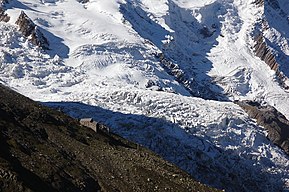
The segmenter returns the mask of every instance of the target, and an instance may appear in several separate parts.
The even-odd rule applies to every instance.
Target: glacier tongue
[[[0,82],[9,86],[29,97],[54,107],[60,108],[73,117],[91,117],[110,126],[114,132],[150,148],[168,160],[176,164],[204,183],[231,191],[274,191],[289,190],[288,156],[280,149],[267,140],[265,130],[256,124],[241,108],[229,101],[249,99],[271,104],[289,119],[289,94],[280,85],[273,70],[254,54],[254,31],[266,15],[267,8],[256,5],[253,0],[208,0],[204,1],[196,0],[131,0],[105,1],[95,0],[82,3],[75,1],[50,0],[34,1],[11,0],[3,6],[7,14],[11,17],[9,23],[0,23]],[[44,51],[32,44],[18,32],[15,21],[23,10],[41,30],[48,41],[50,50]],[[282,50],[282,56],[278,62],[287,61],[287,35],[280,29],[266,31],[265,36],[273,45],[272,49],[276,51]],[[284,17],[280,22],[269,14],[271,22],[284,24]],[[281,66],[286,76],[286,67]],[[283,15],[289,14],[283,10]],[[280,5],[287,6],[280,1]],[[279,12],[275,9],[271,13]]]

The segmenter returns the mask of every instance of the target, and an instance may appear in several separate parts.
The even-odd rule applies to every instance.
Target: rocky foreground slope
[[[107,134],[100,132],[96,133],[89,129],[81,126],[77,121],[57,111],[44,107],[37,103],[1,85],[0,92],[0,191],[112,191],[218,191],[207,187],[195,181],[188,175],[171,164],[163,160],[150,151],[138,146],[111,133]]]

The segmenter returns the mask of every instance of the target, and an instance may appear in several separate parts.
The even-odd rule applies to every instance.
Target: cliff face
[[[26,37],[30,37],[30,39],[33,44],[38,46],[44,49],[49,49],[49,45],[48,41],[43,34],[39,29],[27,15],[22,11],[17,20],[16,23],[19,27],[20,32]]]
[[[97,191],[210,191],[217,191],[200,184],[195,181],[187,174],[160,158],[150,151],[113,134],[100,131],[97,133],[90,129],[79,125],[78,121],[71,118],[57,111],[42,106],[35,102],[18,94],[11,90],[0,85],[0,187],[0,191]]]
[[[274,107],[270,106],[263,106],[256,102],[248,101],[238,101],[237,104],[241,106],[249,115],[252,118],[256,119],[258,123],[259,124],[265,128],[268,132],[268,139],[270,140],[281,148],[289,155],[289,122],[284,115],[277,111]]]

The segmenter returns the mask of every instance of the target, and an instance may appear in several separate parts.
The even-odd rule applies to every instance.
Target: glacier
[[[256,30],[262,31],[268,45],[276,55],[282,73],[287,77],[288,71],[286,64],[288,57],[288,34],[284,31],[289,30],[287,4],[282,1],[264,1],[264,7],[251,0],[158,0],[93,0],[83,3],[77,1],[51,0],[11,0],[3,6],[7,14],[11,17],[9,23],[0,22],[0,82],[35,100],[62,110],[75,118],[90,117],[111,127],[113,132],[153,150],[167,160],[174,163],[200,181],[212,186],[230,191],[289,191],[289,157],[285,153],[266,138],[266,131],[247,115],[245,111],[232,101],[237,100],[254,100],[264,104],[271,104],[289,119],[289,95],[287,90],[281,86],[275,71],[254,54],[254,41]],[[18,31],[18,27],[15,23],[21,11],[25,12],[38,27],[49,42],[49,49],[45,51],[34,45]],[[267,30],[260,27],[265,19],[269,26]],[[277,2],[280,6],[272,6],[272,2]],[[289,84],[285,78],[284,83]]]

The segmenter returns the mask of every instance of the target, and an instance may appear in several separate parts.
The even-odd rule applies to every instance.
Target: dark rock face
[[[280,69],[280,66],[278,62],[275,54],[266,41],[266,39],[264,36],[264,32],[269,28],[267,19],[263,18],[261,23],[257,30],[258,31],[254,37],[255,42],[254,49],[255,55],[265,62],[271,69],[275,71],[281,86],[282,86],[286,89],[288,89],[289,87],[284,83],[287,77],[284,75]],[[278,2],[279,1],[273,0],[255,0],[255,4],[259,6],[265,6],[263,7],[269,6],[273,8],[274,9],[280,9],[282,13],[282,11]]]
[[[6,3],[8,3],[8,0],[0,0],[0,22],[7,22],[11,19],[10,18],[7,13],[6,14],[4,9],[5,8],[3,8]]]
[[[19,28],[22,34],[26,37],[30,36],[35,29],[36,26],[28,16],[22,11],[21,12],[21,13],[18,18],[16,22],[16,24],[21,28]]]
[[[31,37],[31,42],[36,45],[43,48],[43,49],[47,49],[45,50],[49,49],[49,45],[48,41],[41,31],[39,30],[37,26],[36,26],[34,31],[32,32]]]
[[[89,0],[76,0],[80,3],[85,3],[89,2]]]
[[[253,2],[257,5],[262,6],[264,5],[264,0],[255,0],[255,2]]]
[[[4,21],[2,22],[7,22],[11,19],[10,18],[7,14],[7,12],[6,14],[4,9],[0,7],[0,22]]]
[[[274,55],[267,45],[263,36],[263,34],[259,34],[255,39],[256,43],[254,47],[254,50],[257,57],[261,58],[272,70],[276,71],[277,75],[279,75],[279,71],[278,70],[279,66],[276,60]]]
[[[250,117],[256,119],[258,123],[262,126],[264,126],[267,131],[268,131],[268,139],[281,148],[289,155],[289,122],[284,115],[277,111],[274,107],[270,106],[263,106],[256,102],[250,101],[237,101],[239,102],[235,102],[240,106],[247,112]]]
[[[158,58],[162,66],[166,69],[167,73],[175,77],[175,80],[179,83],[183,85],[186,89],[192,96],[204,98],[204,99],[223,100],[222,96],[213,91],[208,87],[199,85],[194,79],[188,77],[188,75],[176,64],[172,62],[168,59],[166,58],[164,53],[158,53],[155,55],[157,59]]]
[[[22,11],[16,22],[16,23],[19,27],[20,32],[26,37],[30,37],[32,39],[30,39],[33,44],[38,46],[44,49],[48,49],[49,48],[49,44],[47,40],[39,29],[27,15]]]

